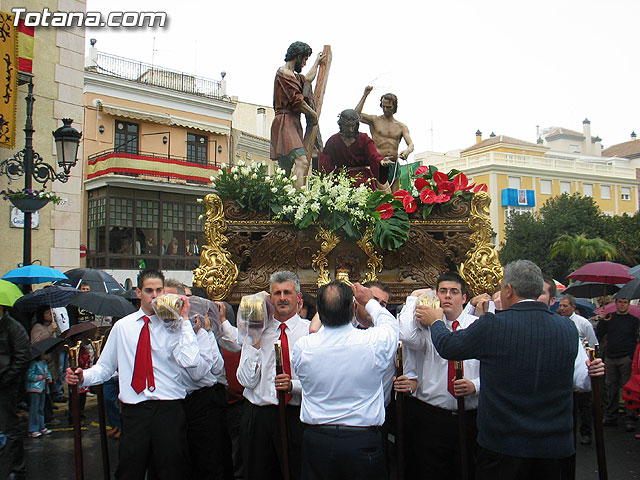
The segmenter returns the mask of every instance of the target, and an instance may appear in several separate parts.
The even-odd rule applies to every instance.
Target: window
[[[580,153],[580,146],[575,144],[570,144],[569,147],[569,152],[572,153]]]
[[[520,189],[521,187],[521,181],[520,177],[511,177],[511,175],[508,179],[509,188],[514,189]]]
[[[549,180],[540,180],[540,193],[546,195],[550,195],[552,192],[552,182]]]
[[[601,198],[604,199],[610,199],[611,197],[611,195],[610,186],[601,185],[600,188],[601,194]]]
[[[122,121],[116,120],[115,136],[114,141],[114,151],[117,152],[133,154],[138,154],[138,150],[139,128],[138,124],[124,122]]]
[[[569,194],[571,193],[571,189],[570,182],[560,182],[560,193],[563,194]]]
[[[585,196],[592,197],[593,195],[593,185],[591,184],[583,184],[583,195]]]
[[[631,189],[628,187],[621,187],[621,200],[631,200]]]
[[[207,151],[208,139],[206,136],[189,133],[187,135],[187,161],[207,165]]]

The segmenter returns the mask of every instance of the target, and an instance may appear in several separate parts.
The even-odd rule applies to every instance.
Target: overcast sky
[[[536,142],[536,127],[560,126],[580,131],[585,116],[591,121],[592,134],[602,137],[604,147],[629,140],[632,129],[640,134],[638,35],[640,4],[637,0],[476,1],[472,0],[424,1],[277,1],[253,0],[201,1],[109,1],[87,0],[87,11],[167,11],[168,25],[163,28],[97,28],[88,30],[86,38],[96,37],[98,50],[151,63],[162,66],[219,80],[221,71],[227,71],[228,93],[248,102],[271,105],[274,73],[282,65],[287,46],[298,39],[311,45],[314,58],[325,44],[331,45],[333,56],[320,124],[324,140],[337,131],[336,118],[342,109],[355,107],[367,83],[375,86],[363,112],[379,114],[379,96],[389,91],[399,95],[399,109],[395,117],[409,127],[417,152],[428,150],[443,152],[470,146],[475,142],[475,130],[480,129],[486,138],[492,132]]]

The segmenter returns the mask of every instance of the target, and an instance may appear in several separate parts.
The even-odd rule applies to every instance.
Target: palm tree
[[[574,270],[590,261],[605,260],[610,261],[619,257],[619,253],[616,247],[607,241],[599,237],[593,238],[587,238],[585,234],[572,235],[566,234],[561,234],[551,246],[550,251],[550,259],[560,255],[566,257],[571,263],[571,269]]]

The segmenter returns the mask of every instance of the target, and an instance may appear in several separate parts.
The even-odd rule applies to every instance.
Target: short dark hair
[[[307,44],[300,41],[296,41],[291,44],[288,48],[286,54],[285,61],[295,60],[298,56],[308,57],[311,55],[312,51],[311,47]]]
[[[48,305],[41,305],[37,308],[36,313],[36,321],[41,324],[44,324],[44,313],[52,308]]]
[[[466,283],[458,273],[451,271],[443,273],[439,276],[436,282],[435,289],[437,291],[439,287],[440,283],[448,281],[449,282],[453,282],[461,284],[461,293],[466,296],[467,290]]]
[[[383,95],[382,95],[380,99],[380,105],[382,108],[382,100],[387,100],[392,102],[394,108],[393,113],[397,113],[398,104],[398,100],[396,95],[391,93],[387,93]]]
[[[307,307],[307,319],[312,319],[315,315],[317,310],[316,303],[316,299],[312,297],[309,293],[303,291],[302,293],[303,307]]]
[[[322,324],[327,327],[336,327],[348,324],[353,319],[353,302],[354,300],[352,288],[340,281],[334,281],[319,288],[317,295],[317,308]]]
[[[364,282],[363,286],[368,288],[375,287],[381,290],[391,296],[391,291],[389,287],[385,283],[375,280],[372,281]]]
[[[164,287],[165,278],[161,271],[150,269],[146,269],[140,271],[137,277],[137,288],[141,290],[144,282],[144,280],[151,278],[156,278],[161,280]]]
[[[543,282],[549,286],[549,300],[557,296],[557,287],[554,279],[549,275],[545,273],[543,273]],[[543,286],[543,290],[544,292],[544,288]]]
[[[564,294],[561,298],[560,300],[566,299],[572,307],[576,308],[576,300],[574,296],[570,294]]]

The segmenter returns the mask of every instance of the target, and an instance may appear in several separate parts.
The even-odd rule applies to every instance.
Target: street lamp
[[[33,135],[34,131],[32,123],[34,97],[33,92],[33,82],[30,75],[25,81],[21,74],[21,83],[28,83],[28,91],[26,99],[25,145],[24,149],[0,163],[0,175],[6,175],[10,182],[24,176],[25,186],[24,192],[30,194],[33,180],[43,185],[43,191],[48,182],[60,181],[64,183],[69,180],[70,169],[77,164],[77,152],[80,139],[82,134],[71,126],[72,120],[67,118],[63,119],[64,125],[53,132],[56,144],[58,164],[63,170],[57,173],[52,166],[45,162],[42,158],[33,148]],[[24,215],[23,265],[31,265],[31,215],[48,203],[48,199],[36,198],[11,199],[12,203],[22,210]]]

